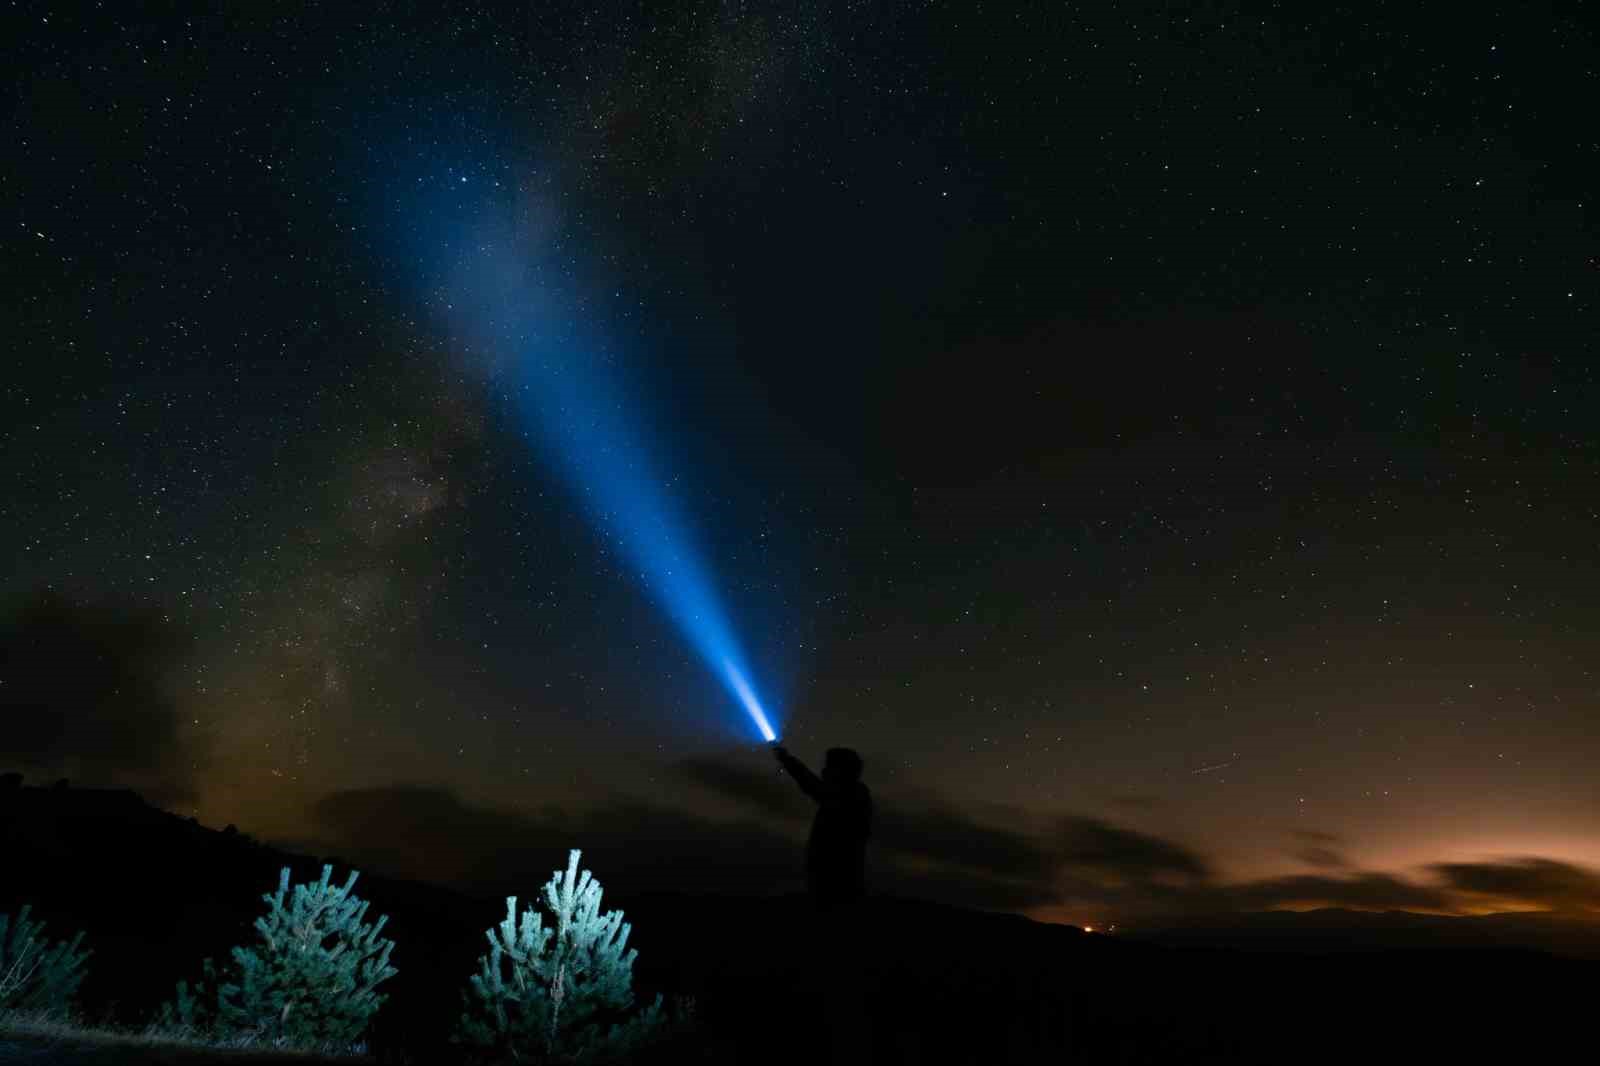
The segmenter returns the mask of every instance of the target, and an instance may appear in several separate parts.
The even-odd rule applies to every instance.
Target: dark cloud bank
[[[1320,830],[1285,833],[1285,847],[1309,872],[1242,883],[1223,881],[1205,855],[1188,845],[1091,817],[1066,816],[1044,824],[1021,810],[988,809],[979,816],[931,793],[880,790],[871,857],[874,888],[883,893],[1010,911],[1059,909],[1062,916],[1135,919],[1251,911],[1285,906],[1453,912],[1534,908],[1600,919],[1600,872],[1545,857],[1520,856],[1489,862],[1432,864],[1416,879],[1357,869],[1344,855],[1345,839]],[[593,868],[618,888],[726,894],[758,894],[799,890],[801,849],[811,810],[786,779],[729,761],[703,757],[676,765],[674,775],[704,801],[740,813],[719,819],[690,808],[628,798],[578,812],[550,809],[514,812],[474,806],[441,786],[403,785],[334,792],[313,805],[304,844],[377,869],[485,891],[523,891],[542,882],[571,846],[582,846]],[[0,766],[135,787],[160,806],[192,804],[205,753],[171,696],[173,671],[189,647],[183,635],[154,612],[87,605],[41,594],[0,624]]]
[[[1295,906],[1444,912],[1533,907],[1600,919],[1600,873],[1546,858],[1522,857],[1495,862],[1435,864],[1421,881],[1355,869],[1335,850],[1339,837],[1321,833],[1285,834],[1315,872],[1248,882],[1223,882],[1207,858],[1184,844],[1089,817],[1062,817],[1042,826],[1020,812],[992,811],[981,820],[930,794],[880,794],[871,859],[875,891],[999,910],[1081,909],[1086,916],[1149,920]],[[358,862],[485,891],[524,891],[543,881],[569,847],[581,846],[592,866],[620,890],[736,894],[798,891],[801,848],[810,811],[786,780],[724,762],[702,758],[675,767],[683,780],[747,813],[723,821],[659,804],[627,801],[576,814],[553,809],[516,813],[472,807],[445,788],[401,786],[338,792],[322,799],[312,810],[320,845]]]
[[[189,649],[189,638],[154,611],[135,607],[82,604],[54,594],[37,594],[0,623],[0,765],[50,776],[68,776],[92,783],[119,783],[139,788],[151,801],[165,806],[192,803],[196,793],[195,772],[204,748],[184,723],[180,708],[172,697],[172,673]]]

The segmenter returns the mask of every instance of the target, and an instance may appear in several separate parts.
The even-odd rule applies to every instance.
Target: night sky
[[[501,8],[276,4],[136,17],[120,5],[21,5],[7,18],[9,142],[0,170],[4,350],[0,549],[5,559],[2,762],[36,779],[134,787],[167,808],[290,846],[471,888],[535,883],[579,845],[610,890],[770,892],[797,888],[807,803],[776,770],[744,713],[651,592],[575,464],[613,453],[538,423],[559,416],[625,424],[702,559],[788,746],[813,762],[832,744],[859,748],[879,809],[870,867],[876,889],[1080,923],[1269,907],[1600,912],[1600,247],[1592,204],[1600,51],[1584,5],[536,4]]]

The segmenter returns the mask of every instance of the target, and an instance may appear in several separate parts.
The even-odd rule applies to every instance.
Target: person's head
[[[823,779],[835,784],[846,784],[860,780],[863,770],[863,760],[857,752],[848,748],[829,748],[825,754],[825,760],[821,775]]]

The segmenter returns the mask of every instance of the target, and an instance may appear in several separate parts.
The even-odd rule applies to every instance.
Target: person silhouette
[[[806,850],[806,873],[809,892],[817,908],[825,910],[859,901],[865,895],[865,850],[871,827],[872,801],[868,788],[862,783],[863,762],[859,754],[848,748],[828,748],[820,777],[779,744],[772,748],[780,766],[794,779],[799,789],[818,804]]]

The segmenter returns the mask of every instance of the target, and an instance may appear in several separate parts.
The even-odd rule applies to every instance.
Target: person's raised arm
[[[819,803],[823,802],[826,792],[822,780],[798,759],[781,746],[775,746],[773,750],[779,764],[795,781],[800,790]]]

